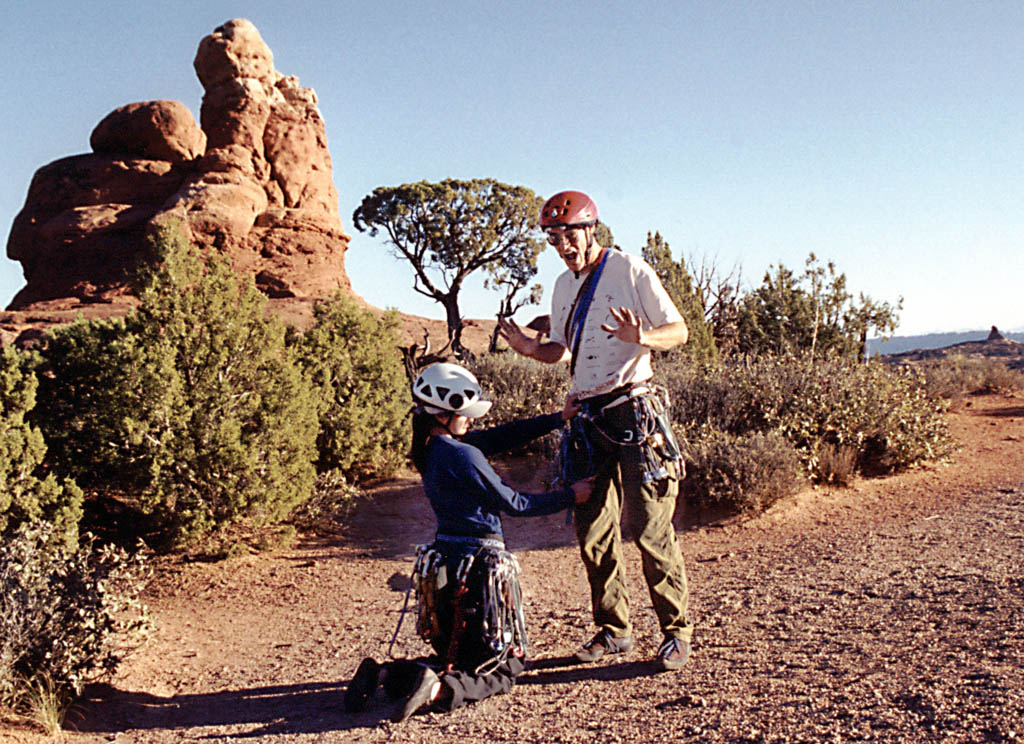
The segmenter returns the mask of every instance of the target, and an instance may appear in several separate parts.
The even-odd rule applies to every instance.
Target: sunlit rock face
[[[92,153],[63,158],[40,168],[32,180],[24,207],[14,221],[8,241],[8,256],[22,263],[27,284],[12,301],[9,310],[61,311],[95,304],[130,307],[132,269],[147,255],[145,237],[162,220],[177,220],[193,244],[229,255],[239,273],[252,276],[260,288],[272,298],[323,298],[338,288],[351,291],[343,260],[349,241],[339,217],[330,156],[315,92],[275,70],[272,53],[250,21],[236,18],[200,41],[193,65],[204,90],[199,124],[183,102],[160,100],[132,103],[114,110],[97,125],[90,138]]]

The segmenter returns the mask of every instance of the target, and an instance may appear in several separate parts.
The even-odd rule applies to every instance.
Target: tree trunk
[[[511,295],[504,297],[500,305],[498,318],[509,318],[514,314],[515,310],[512,306]],[[488,348],[488,353],[491,354],[497,353],[498,349],[499,326],[496,324],[491,336],[490,342]],[[511,293],[514,295],[514,291]]]
[[[441,299],[442,303],[445,308],[449,340],[453,354],[461,360],[471,356],[468,350],[462,345],[461,336],[463,325],[458,306],[457,297],[457,287],[450,292]]]

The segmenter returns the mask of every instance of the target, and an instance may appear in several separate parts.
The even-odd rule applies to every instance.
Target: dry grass
[[[826,442],[820,449],[818,461],[818,472],[822,482],[836,485],[845,486],[850,484],[855,474],[858,455],[857,448],[847,445],[836,445]]]

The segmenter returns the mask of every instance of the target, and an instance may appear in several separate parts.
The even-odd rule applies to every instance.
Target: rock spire
[[[240,19],[228,21],[200,41],[193,65],[204,89],[199,126],[183,102],[159,100],[132,103],[116,109],[98,123],[89,140],[93,153],[62,158],[37,170],[23,208],[14,221],[8,241],[8,256],[22,263],[27,283],[10,304],[12,310],[41,309],[61,310],[99,303],[130,302],[128,276],[143,254],[145,234],[161,220],[178,219],[194,244],[227,253],[240,273],[251,275],[263,291],[274,298],[312,298],[325,296],[339,287],[351,291],[343,262],[349,239],[340,222],[329,151],[315,91],[274,70],[273,55],[253,23]]]

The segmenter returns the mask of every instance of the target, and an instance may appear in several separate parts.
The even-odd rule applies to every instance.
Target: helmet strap
[[[597,245],[597,252],[593,260],[595,265],[602,252],[605,248],[596,242],[596,224],[586,228],[590,231],[587,236],[587,243],[585,249],[585,266],[591,270],[595,267],[591,263],[591,250],[593,246]]]
[[[434,414],[438,426],[436,427],[442,429],[450,436],[457,439],[458,437],[455,433],[451,431],[451,424],[454,419],[455,414],[452,412],[447,412],[444,414]]]

